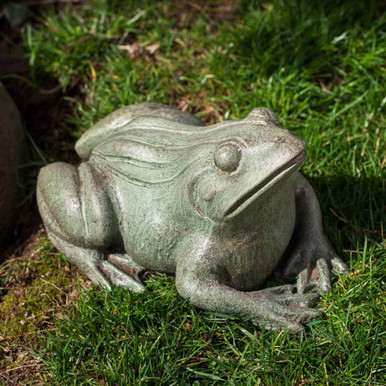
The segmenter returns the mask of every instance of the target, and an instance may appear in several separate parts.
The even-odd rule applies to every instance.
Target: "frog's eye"
[[[233,143],[227,143],[219,146],[215,153],[214,158],[215,163],[218,168],[223,172],[230,173],[237,169],[241,159],[241,149],[237,144]]]

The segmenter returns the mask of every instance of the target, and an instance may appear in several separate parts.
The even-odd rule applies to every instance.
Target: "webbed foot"
[[[288,263],[283,272],[284,277],[288,279],[297,275],[297,290],[299,294],[306,292],[315,291],[313,292],[325,293],[329,291],[331,287],[331,272],[334,271],[339,274],[349,273],[349,269],[345,263],[339,258],[326,239],[320,239],[302,246],[298,246],[292,253]]]
[[[321,316],[322,312],[312,308],[318,303],[319,295],[315,293],[296,293],[296,288],[292,285],[285,285],[276,287],[270,288],[248,293],[257,303],[257,307],[265,312],[258,312],[256,316],[251,319],[253,323],[265,327],[266,329],[275,330],[286,328],[293,333],[297,333],[305,329],[303,325]]]

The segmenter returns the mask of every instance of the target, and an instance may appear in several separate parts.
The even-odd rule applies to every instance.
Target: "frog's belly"
[[[281,192],[271,197],[257,210],[255,215],[249,217],[245,224],[246,229],[241,233],[232,238],[230,246],[228,243],[228,248],[231,252],[228,258],[227,264],[227,268],[230,278],[230,285],[239,290],[252,290],[256,289],[264,283],[268,276],[274,272],[290,241],[294,230],[296,216],[295,195],[294,191],[283,189]]]
[[[119,222],[119,229],[125,251],[135,262],[148,270],[174,273],[176,266],[176,260],[173,252],[184,234],[188,233],[191,228],[188,221],[178,221],[179,217],[186,218],[181,213],[181,205],[183,201],[178,199],[175,186],[168,186],[168,190],[144,188],[131,185],[121,179],[115,178],[114,192],[111,196]]]

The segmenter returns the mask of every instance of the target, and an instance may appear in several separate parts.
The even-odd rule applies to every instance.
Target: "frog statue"
[[[297,170],[305,158],[305,142],[282,128],[272,110],[265,108],[256,108],[242,121],[227,121],[206,127],[201,120],[185,112],[158,103],[143,103],[122,108],[109,115],[87,130],[74,146],[82,161],[78,167],[60,162],[51,164],[41,169],[37,186],[38,206],[50,239],[53,244],[97,284],[108,289],[113,285],[123,286],[133,291],[144,291],[143,274],[149,270],[175,273],[177,289],[181,296],[202,309],[241,316],[268,329],[286,328],[293,333],[303,330],[304,324],[320,316],[321,312],[313,308],[318,301],[318,293],[329,291],[332,270],[343,273],[349,269],[338,257],[324,235],[318,200],[311,186]],[[296,283],[261,289],[268,276],[278,272],[283,280],[297,279]]]

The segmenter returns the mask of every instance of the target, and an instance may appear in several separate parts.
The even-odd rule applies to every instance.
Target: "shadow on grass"
[[[325,231],[333,243],[341,250],[350,250],[354,249],[366,239],[378,243],[382,242],[383,238],[383,231],[384,209],[386,193],[384,180],[378,177],[370,178],[361,177],[357,178],[345,174],[342,174],[331,177],[308,178],[315,190],[319,198],[321,204],[324,221]]]

